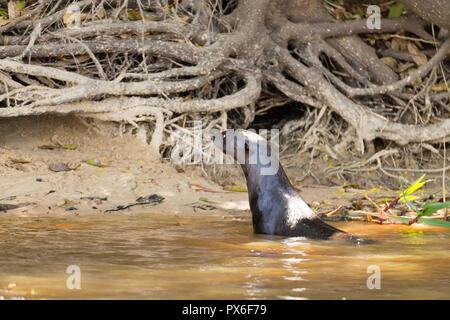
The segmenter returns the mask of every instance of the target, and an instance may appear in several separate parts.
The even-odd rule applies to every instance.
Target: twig
[[[0,28],[0,34],[3,34],[17,26],[19,24],[36,15],[49,3],[52,1],[50,0],[42,0],[38,6],[34,9],[19,17],[15,19],[11,22],[1,27]]]
[[[347,94],[351,97],[363,95],[368,95],[383,94],[392,91],[400,89],[415,82],[418,78],[423,76],[429,72],[434,66],[441,62],[443,58],[447,55],[450,48],[450,38],[448,38],[442,45],[436,54],[425,64],[421,66],[412,74],[408,76],[403,79],[391,84],[387,85],[364,89],[347,87],[343,89],[347,90]]]
[[[51,34],[61,38],[66,38],[70,40],[78,43],[85,48],[86,51],[94,63],[96,67],[99,74],[100,78],[106,80],[107,78],[106,74],[105,74],[102,66],[96,57],[87,45],[86,45],[81,41],[73,37],[65,35],[61,35],[51,32],[48,33]]]
[[[416,172],[420,173],[423,172],[430,173],[434,173],[443,171],[444,172],[448,170],[450,170],[450,166],[448,166],[446,167],[434,169],[423,169],[397,168],[384,167],[385,170],[402,172],[403,171]]]
[[[39,22],[34,25],[34,29],[31,34],[30,36],[30,40],[27,46],[23,52],[19,55],[18,56],[13,58],[14,60],[21,61],[30,51],[33,46],[34,46],[35,42],[40,35],[42,30],[42,26]]]
[[[0,59],[0,70],[2,70],[14,73],[22,73],[37,76],[43,76],[73,83],[85,83],[91,81],[89,78],[72,72],[68,72],[63,70],[42,66],[37,65],[27,64],[9,59]]]
[[[364,194],[364,196],[371,204],[377,208],[377,210],[380,210],[381,209],[368,195],[366,191]]]

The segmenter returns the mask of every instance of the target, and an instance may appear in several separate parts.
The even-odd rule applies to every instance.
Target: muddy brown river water
[[[208,299],[450,299],[450,233],[441,229],[425,229],[402,226],[384,226],[352,222],[332,223],[338,227],[366,238],[378,240],[377,244],[359,246],[348,243],[253,235],[250,216],[245,214],[223,216],[209,213],[195,216],[141,214],[108,214],[95,216],[51,217],[32,218],[0,216],[0,299]],[[67,278],[76,275],[66,273],[69,266],[78,266],[81,289],[67,289]],[[368,289],[367,282],[378,268],[381,289]],[[376,283],[371,277],[370,284]]]

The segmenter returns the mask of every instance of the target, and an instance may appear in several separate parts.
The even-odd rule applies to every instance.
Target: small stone
[[[66,164],[62,163],[52,163],[54,164],[49,164],[48,168],[52,171],[57,172],[68,171],[72,170]]]

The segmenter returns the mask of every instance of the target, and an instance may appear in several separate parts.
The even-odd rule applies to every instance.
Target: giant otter
[[[252,217],[254,232],[258,234],[265,234],[287,236],[299,236],[317,239],[331,239],[360,240],[349,234],[325,223],[317,216],[292,186],[275,153],[271,151],[271,147],[262,136],[247,130],[239,129],[213,133],[212,138],[215,145],[221,149],[223,153],[231,155],[241,166],[247,181],[247,186]]]

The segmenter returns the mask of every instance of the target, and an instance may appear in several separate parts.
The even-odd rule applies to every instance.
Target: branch
[[[125,95],[164,95],[172,93],[184,92],[200,88],[217,78],[224,75],[226,73],[217,71],[205,76],[187,80],[173,81],[158,81],[148,80],[140,82],[127,82],[119,83],[115,81],[92,80],[88,82],[73,87],[61,89],[55,89],[50,92],[51,97],[47,99],[36,101],[33,106],[52,105],[56,105],[84,99],[88,99],[106,95],[120,96]]]
[[[30,49],[29,55],[34,58],[40,58],[57,57],[71,55],[82,55],[86,53],[86,47],[90,49],[92,53],[126,53],[130,54],[134,53],[146,53],[151,55],[168,57],[177,59],[191,63],[197,63],[204,54],[204,50],[193,45],[190,45],[183,42],[176,42],[147,40],[125,39],[118,40],[114,39],[101,39],[93,41],[84,41],[82,46],[78,43],[73,43],[55,42],[36,45]],[[0,58],[13,57],[19,55],[25,50],[26,46],[22,45],[13,45],[0,47]]]
[[[352,88],[346,85],[341,84],[341,88],[351,97],[364,95],[368,95],[383,94],[392,91],[400,89],[415,82],[419,77],[422,77],[428,73],[433,67],[441,62],[445,57],[447,55],[450,48],[450,38],[448,38],[442,45],[435,55],[425,64],[419,67],[417,71],[401,80],[388,85],[380,86],[377,87],[364,89],[360,88]]]
[[[106,35],[113,36],[117,36],[130,33],[136,35],[141,35],[148,32],[157,33],[164,33],[181,36],[179,37],[183,39],[186,38],[185,34],[194,33],[199,33],[201,32],[200,28],[189,25],[189,26],[173,23],[150,21],[128,21],[124,22],[120,21],[115,22],[100,20],[100,22],[95,24],[78,28],[64,28],[55,32],[41,36],[38,42],[46,42],[56,38],[64,36],[69,37],[77,37],[85,39],[89,37],[102,37]],[[5,38],[0,38],[0,44],[5,45],[19,45],[25,43],[28,37],[14,36],[9,36]]]
[[[41,66],[37,65],[27,64],[13,60],[9,59],[0,59],[0,70],[1,70],[13,73],[20,73],[37,76],[42,76],[55,79],[72,83],[84,83],[92,81],[90,78],[74,73],[59,69]]]
[[[317,108],[321,108],[325,106],[325,105],[316,99],[315,99],[309,94],[305,88],[293,82],[288,80],[284,77],[283,77],[281,73],[275,73],[271,74],[267,72],[264,74],[265,78],[271,82],[274,86],[288,97],[295,101],[297,101]]]
[[[276,46],[275,51],[281,64],[286,68],[290,75],[303,85],[309,88],[320,101],[322,101],[357,130],[359,137],[367,141],[371,141],[378,137],[394,141],[401,145],[411,142],[431,141],[450,135],[450,119],[446,119],[438,123],[420,127],[412,125],[392,123],[387,119],[375,113],[371,112],[366,108],[356,104],[347,98],[327,81],[317,69],[309,68],[305,66],[291,56],[288,50]]]
[[[2,34],[14,28],[14,27],[19,28],[22,23],[26,21],[28,26],[34,22],[38,23],[41,21],[34,21],[32,20],[28,21],[26,20],[40,13],[43,8],[49,3],[52,1],[50,0],[44,0],[40,2],[40,3],[36,8],[13,20],[13,21],[1,27],[0,28],[0,34]]]
[[[364,33],[377,33],[398,32],[399,30],[403,30],[411,32],[427,40],[433,40],[432,36],[425,31],[424,28],[428,23],[424,20],[418,18],[402,17],[403,18],[386,19],[382,19],[380,25],[380,29],[368,29],[366,19],[347,21],[338,23],[328,22],[319,22],[313,23],[309,22],[305,23],[294,23],[286,19],[279,30],[276,34],[277,37],[280,37],[286,41],[291,39],[303,42],[307,42],[315,40],[319,38],[325,39],[325,38],[354,35]]]
[[[204,112],[211,113],[221,111],[225,111],[248,105],[254,102],[259,98],[261,89],[261,77],[259,73],[254,74],[248,72],[243,75],[246,82],[246,86],[236,93],[223,97],[211,100],[197,99],[185,101],[181,98],[172,99],[131,97],[109,98],[98,101],[93,101],[89,100],[57,105],[42,106],[33,108],[27,107],[14,107],[0,108],[0,118],[5,117],[13,117],[31,115],[39,115],[49,113],[62,115],[67,114],[99,113],[112,112],[116,112],[127,109],[131,106],[133,107],[138,106],[159,107],[169,111],[177,113],[192,112]]]
[[[10,30],[13,28],[20,29],[24,29],[29,27],[35,23],[40,23],[43,29],[59,20],[61,20],[66,12],[66,8],[63,9],[49,16],[40,19],[34,20],[35,19],[29,20],[25,20],[31,17],[40,12],[42,8],[38,9],[38,8],[22,16],[10,23],[0,28],[0,34]],[[86,0],[82,1],[71,3],[80,7],[80,11],[85,7],[89,6],[96,0]],[[52,1],[50,0],[45,0],[38,6],[44,6]]]
[[[85,117],[94,118],[105,121],[127,122],[135,124],[135,122],[141,121],[145,121],[148,119],[147,115],[153,116],[156,120],[155,122],[155,126],[150,144],[150,149],[153,154],[159,155],[159,149],[162,143],[164,126],[164,113],[168,114],[169,116],[173,114],[161,108],[148,106],[135,106],[120,112],[100,113],[84,113],[79,116]]]

